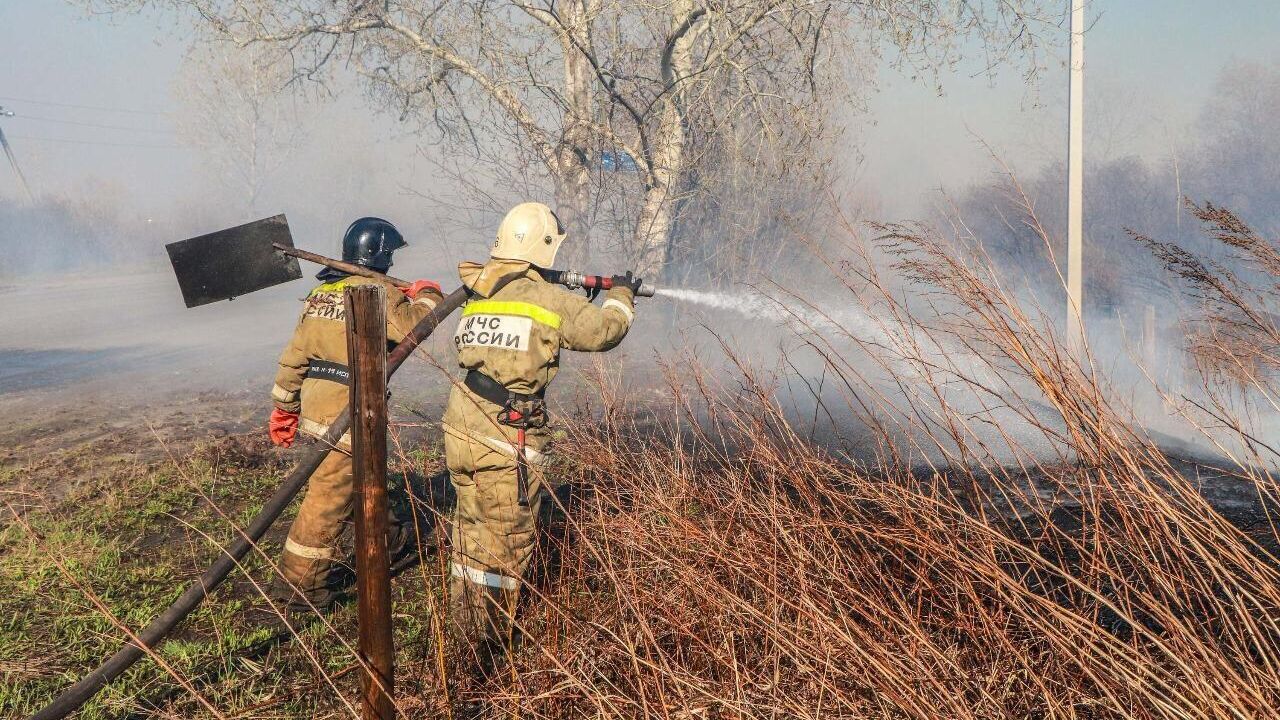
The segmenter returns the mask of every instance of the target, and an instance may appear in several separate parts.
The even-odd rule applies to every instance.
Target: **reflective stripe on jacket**
[[[610,289],[602,306],[597,307],[579,295],[545,281],[528,263],[505,260],[492,260],[485,264],[465,263],[460,267],[460,278],[475,296],[465,307],[454,336],[461,366],[469,370],[478,370],[515,393],[537,394],[551,382],[558,370],[560,350],[605,351],[613,348],[626,336],[634,316],[632,292],[626,288]]]

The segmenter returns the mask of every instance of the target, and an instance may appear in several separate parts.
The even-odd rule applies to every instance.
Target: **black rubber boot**
[[[339,593],[327,587],[305,591],[298,590],[277,575],[273,582],[270,595],[278,604],[282,604],[286,615],[292,625],[294,620],[302,621],[329,614],[335,609]]]

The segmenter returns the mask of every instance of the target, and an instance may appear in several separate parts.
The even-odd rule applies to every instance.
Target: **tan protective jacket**
[[[634,317],[633,294],[629,288],[609,289],[602,306],[597,307],[581,296],[547,282],[526,262],[494,259],[485,264],[463,263],[460,267],[460,279],[475,295],[465,306],[454,339],[461,367],[481,372],[513,392],[531,394],[541,392],[558,373],[560,350],[605,351],[617,346],[626,335]]]
[[[386,289],[387,334],[389,342],[398,343],[439,303],[443,296],[428,290],[421,293],[412,302],[395,286],[383,281],[356,276],[348,277],[316,287],[307,297],[295,333],[280,358],[272,398],[277,407],[287,412],[301,412],[299,430],[317,437],[322,436],[348,404],[349,397],[345,321],[344,287],[382,283]]]

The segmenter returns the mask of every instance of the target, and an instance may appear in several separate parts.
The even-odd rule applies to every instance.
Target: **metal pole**
[[[28,198],[29,202],[34,203],[34,196],[30,189],[25,177],[19,167],[15,156],[9,143],[3,132],[3,128],[0,128],[0,146],[3,150],[22,187]],[[14,113],[0,106],[0,117],[13,117]]]
[[[352,409],[351,439],[353,452],[355,537],[358,617],[358,647],[365,667],[361,677],[361,711],[363,720],[394,720],[394,653],[390,570],[387,543],[387,372],[386,289],[380,285],[361,285],[345,289],[347,343],[351,377],[349,405]]]
[[[1145,306],[1143,322],[1142,339],[1143,356],[1149,373],[1154,374],[1157,370],[1156,366],[1157,362],[1156,317],[1154,304],[1149,303]]]
[[[1084,52],[1085,0],[1071,0],[1072,6],[1070,28],[1071,34],[1070,53],[1069,108],[1068,133],[1069,137],[1068,158],[1068,207],[1067,230],[1068,239],[1067,306],[1067,333],[1068,347],[1074,352],[1079,352],[1084,346],[1083,290],[1083,168],[1084,152],[1083,134],[1084,110]]]

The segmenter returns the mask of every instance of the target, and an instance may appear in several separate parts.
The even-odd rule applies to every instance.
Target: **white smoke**
[[[856,342],[886,345],[899,340],[886,330],[883,323],[876,320],[860,308],[850,306],[818,311],[807,307],[792,309],[778,300],[750,287],[738,293],[720,292],[675,288],[662,288],[657,291],[658,296],[692,303],[713,309],[731,311],[750,318],[769,321],[796,331],[809,330],[846,333]]]
[[[710,309],[728,311],[802,334],[808,332],[820,333],[830,342],[844,340],[876,354],[880,359],[893,365],[895,374],[907,378],[920,378],[923,370],[911,358],[932,355],[946,357],[948,365],[984,382],[990,381],[990,369],[986,363],[968,351],[940,341],[894,319],[879,317],[854,304],[811,303],[798,300],[785,302],[750,287],[736,293],[674,288],[662,288],[657,291],[657,296],[696,304]]]

